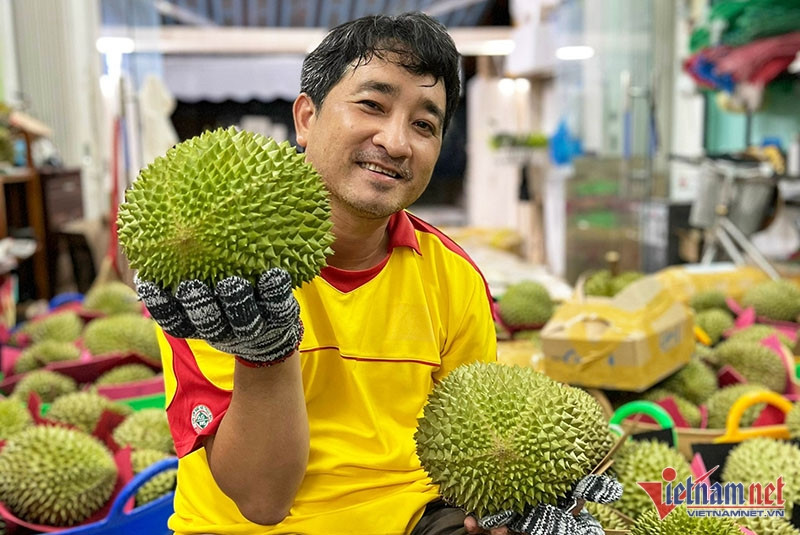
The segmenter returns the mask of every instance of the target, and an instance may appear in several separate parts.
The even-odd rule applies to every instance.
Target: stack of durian
[[[537,281],[526,280],[508,286],[497,301],[495,325],[499,340],[510,339],[528,339],[537,342],[540,330],[552,316],[555,309],[555,304],[547,288]]]

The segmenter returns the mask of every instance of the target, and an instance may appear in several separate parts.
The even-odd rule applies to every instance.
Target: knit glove
[[[136,276],[134,280],[137,292],[155,321],[173,337],[202,339],[218,350],[235,355],[241,363],[254,367],[268,366],[280,362],[293,354],[302,338],[303,328],[299,316],[299,305],[293,295],[290,275],[285,270],[273,268],[260,276],[255,286],[241,277],[233,276],[219,281],[213,290],[199,280],[187,280],[180,283],[174,296],[154,282],[142,280]]]
[[[543,504],[528,507],[520,514],[513,511],[505,511],[479,519],[478,523],[481,528],[487,530],[507,525],[510,532],[530,535],[603,535],[603,529],[587,510],[582,510],[577,516],[573,514],[574,508],[588,501],[605,504],[618,500],[622,494],[622,485],[614,479],[601,475],[592,474],[585,477],[578,482],[569,496],[559,501],[558,506]]]

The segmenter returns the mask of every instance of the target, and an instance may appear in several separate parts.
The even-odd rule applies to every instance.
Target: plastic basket
[[[173,533],[167,526],[167,522],[174,509],[173,505],[174,491],[128,512],[123,511],[125,503],[134,497],[139,488],[155,476],[164,471],[178,468],[178,459],[173,457],[156,463],[136,475],[119,493],[106,517],[98,522],[57,532],[62,535],[122,535],[131,534],[165,535]]]

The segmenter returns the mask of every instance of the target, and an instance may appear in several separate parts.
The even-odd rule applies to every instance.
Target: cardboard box
[[[559,307],[541,333],[544,372],[556,380],[583,387],[641,392],[673,373],[689,361],[695,345],[693,329],[694,321],[691,310],[683,303],[675,299],[670,290],[650,275],[631,284],[613,298],[576,296]]]

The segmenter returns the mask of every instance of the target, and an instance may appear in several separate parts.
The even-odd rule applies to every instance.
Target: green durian
[[[778,517],[762,516],[744,517],[739,519],[739,523],[743,525],[758,535],[800,535],[800,531],[791,524],[786,517],[782,518]]]
[[[156,331],[156,324],[154,320],[137,314],[116,314],[116,315],[95,319],[86,326],[83,337],[83,343],[92,355],[97,356],[132,353],[150,358],[156,361],[160,360],[160,351]]]
[[[53,426],[39,425],[30,427],[10,438],[0,452],[0,500],[18,517],[28,522],[60,527],[73,525],[84,521],[101,508],[111,497],[117,477],[117,468],[111,453],[98,439],[75,430]]]
[[[92,433],[100,419],[104,410],[108,410],[123,415],[129,415],[133,410],[126,405],[115,402],[95,392],[89,391],[80,391],[61,396],[52,403],[46,415],[47,419],[71,425],[87,433]]]
[[[46,315],[40,318],[36,318],[27,322],[20,328],[20,332],[28,335],[33,342],[40,342],[46,340],[50,340],[60,342],[75,342],[79,337],[83,328],[83,322],[77,314],[73,311],[65,311]]]
[[[745,307],[754,307],[757,315],[775,320],[792,321],[797,321],[800,311],[800,286],[788,280],[778,280],[760,283],[747,291],[742,298],[741,304]]]
[[[26,405],[14,398],[0,399],[0,440],[5,440],[33,424],[33,419]]]
[[[456,368],[442,381],[435,385],[423,410],[415,436],[418,457],[445,500],[474,513],[479,517],[508,509],[520,511],[528,504],[555,504],[580,479],[591,472],[611,447],[613,440],[601,407],[593,397],[584,391],[555,381],[532,369],[491,363],[475,363]]]
[[[732,406],[742,395],[751,392],[766,390],[762,385],[747,383],[727,386],[719,390],[715,393],[706,401],[706,405],[708,412],[708,423],[707,427],[713,429],[725,429],[728,414]],[[749,427],[754,422],[765,407],[765,403],[758,403],[746,409],[742,415],[740,422],[740,427]]]
[[[638,482],[647,481],[662,481],[662,470],[668,467],[674,468],[677,473],[677,480],[684,480],[692,473],[689,464],[677,449],[673,448],[662,442],[653,440],[633,441],[626,444],[618,451],[612,469],[623,486],[624,490],[622,497],[615,503],[615,509],[635,519],[641,514],[653,507],[653,502],[643,489],[638,486]]]
[[[722,337],[723,333],[734,325],[734,317],[726,310],[714,308],[705,310],[697,313],[695,317],[695,323],[706,332],[711,340],[712,345],[717,343]]]
[[[41,368],[51,363],[56,362],[76,360],[80,357],[80,351],[73,343],[51,340],[44,340],[31,345],[22,351],[14,365],[13,369],[16,374],[24,373]]]
[[[525,281],[508,286],[497,302],[499,314],[505,324],[512,328],[521,328],[544,324],[550,319],[554,310],[554,305],[547,289],[542,285],[534,281]]]
[[[588,296],[611,296],[611,290],[610,286],[612,278],[611,272],[608,270],[600,270],[595,272],[587,278],[584,284],[584,294]]]
[[[715,347],[715,356],[718,366],[730,365],[749,382],[760,384],[776,392],[781,393],[785,391],[787,380],[787,372],[782,357],[772,350],[757,342],[751,342],[735,340],[728,340]]]
[[[785,424],[789,431],[791,439],[800,440],[800,402],[797,402],[792,405],[792,408],[786,416]]]
[[[660,387],[676,394],[688,400],[696,405],[704,403],[712,394],[718,390],[718,382],[716,374],[712,369],[698,358],[692,358],[685,366],[662,382]]]
[[[617,294],[630,284],[644,277],[643,273],[636,271],[627,271],[613,277],[609,285],[609,291],[611,296],[615,296]]]
[[[94,285],[87,293],[83,302],[83,307],[88,311],[111,315],[121,313],[141,313],[142,309],[142,305],[135,290],[126,284],[120,281],[110,281],[105,283]]]
[[[175,489],[177,471],[175,468],[161,472],[149,480],[140,488],[135,497],[135,503],[136,507],[146,504]],[[171,456],[161,451],[143,449],[131,451],[131,466],[135,475],[159,461]]]
[[[651,508],[638,517],[630,535],[741,535],[741,531],[735,521],[730,518],[688,516],[686,507],[678,507],[667,515],[664,519],[660,520],[651,503]]]
[[[318,173],[288,142],[277,143],[273,139],[231,127],[207,132],[178,144],[141,171],[119,209],[119,241],[131,264],[142,279],[154,281],[173,291],[181,280],[199,279],[212,286],[225,277],[237,275],[253,282],[270,267],[280,267],[288,271],[295,287],[314,278],[325,265],[333,240],[328,194]]]
[[[16,384],[11,396],[26,403],[31,392],[36,392],[43,403],[50,403],[59,397],[77,390],[77,384],[75,380],[66,375],[48,370],[36,370],[27,374]]]
[[[695,344],[695,349],[693,355],[704,362],[708,364],[715,365],[714,350],[710,347],[699,342]]]
[[[143,409],[130,415],[113,430],[112,436],[120,447],[130,446],[134,449],[147,449],[160,451],[166,453],[174,453],[174,445],[165,411],[158,409]]]
[[[719,290],[707,290],[695,294],[689,299],[689,306],[697,312],[712,309],[717,309],[728,310],[725,294]]]
[[[735,332],[728,339],[733,340],[759,342],[765,338],[773,335],[777,335],[780,342],[789,349],[793,348],[794,344],[788,336],[776,328],[768,325],[760,324],[755,324]]]
[[[701,420],[701,413],[699,407],[687,399],[675,393],[663,388],[654,388],[644,393],[643,399],[656,402],[669,397],[673,399],[678,410],[681,415],[691,427],[699,427]]]
[[[631,527],[629,523],[613,506],[590,502],[585,502],[584,507],[600,524],[606,530],[627,530]]]
[[[791,515],[794,501],[800,498],[800,447],[790,442],[764,437],[757,437],[740,443],[731,450],[726,459],[721,476],[722,481],[727,482],[744,483],[747,495],[749,483],[760,483],[764,485],[776,481],[778,477],[783,477],[784,485],[783,493],[786,504],[786,513]]]
[[[115,367],[100,375],[94,382],[95,386],[118,384],[148,379],[153,377],[157,374],[153,369],[143,364],[135,364],[127,364]]]

